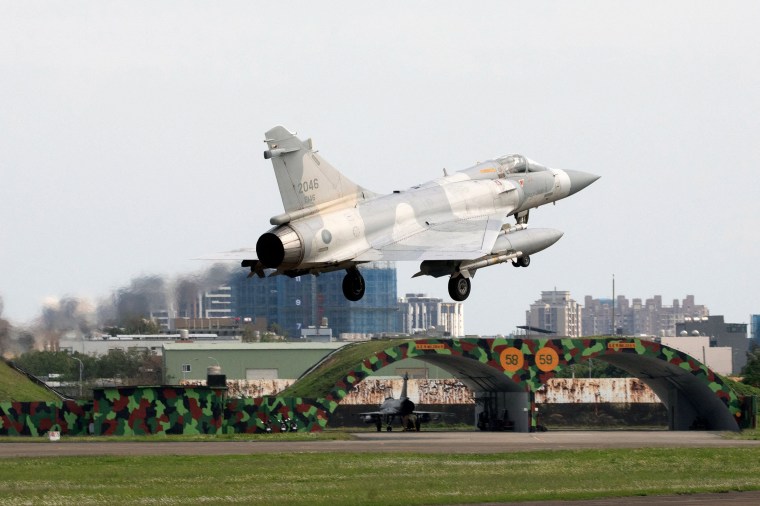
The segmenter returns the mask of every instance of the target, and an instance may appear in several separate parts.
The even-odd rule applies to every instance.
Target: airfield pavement
[[[523,451],[623,448],[659,448],[668,447],[691,448],[726,448],[749,447],[760,448],[760,441],[723,438],[720,433],[705,432],[643,431],[559,431],[535,433],[525,433],[465,431],[445,432],[395,432],[354,432],[352,440],[280,441],[255,440],[247,441],[171,442],[99,442],[95,439],[83,442],[70,442],[0,443],[0,457],[31,457],[97,455],[235,455],[267,453],[328,452],[399,452],[422,453],[505,453]]]

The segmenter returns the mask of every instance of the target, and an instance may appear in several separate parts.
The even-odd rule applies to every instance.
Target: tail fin
[[[263,155],[272,161],[285,211],[287,213],[331,202],[338,199],[359,200],[371,197],[375,194],[354,183],[344,176],[313,150],[311,139],[301,140],[282,126],[277,126],[267,131],[265,141],[269,148]]]
[[[409,377],[408,378],[408,373],[405,373],[403,379],[403,383],[401,392],[400,397],[400,399],[403,399],[408,398],[407,389],[407,385]]]

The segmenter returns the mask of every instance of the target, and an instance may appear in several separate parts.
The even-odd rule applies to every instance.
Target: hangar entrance
[[[518,432],[527,432],[538,429],[535,394],[560,369],[592,359],[603,360],[642,380],[652,388],[667,408],[670,430],[688,430],[696,426],[709,430],[736,431],[748,426],[751,417],[746,408],[747,402],[741,398],[717,375],[688,355],[655,342],[635,339],[491,339],[466,338],[462,339],[439,339],[388,341],[389,347],[368,357],[357,367],[347,372],[333,388],[326,400],[337,404],[354,385],[375,371],[401,359],[414,358],[433,364],[449,372],[473,391],[478,401],[476,419],[494,426],[501,424]]]
[[[524,387],[513,381],[500,370],[481,362],[455,355],[432,355],[417,358],[447,371],[466,385],[469,390],[473,392],[476,401],[474,416],[474,424],[483,430],[511,430],[519,432],[529,432],[531,427],[530,410],[532,396]]]

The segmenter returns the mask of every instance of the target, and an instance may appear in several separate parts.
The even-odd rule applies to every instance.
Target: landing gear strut
[[[471,289],[471,280],[462,276],[457,276],[449,278],[448,287],[449,294],[454,301],[464,301],[469,296]]]
[[[350,301],[357,301],[361,299],[365,292],[365,281],[359,270],[354,267],[346,270],[346,273],[342,283],[342,288],[344,296]]]

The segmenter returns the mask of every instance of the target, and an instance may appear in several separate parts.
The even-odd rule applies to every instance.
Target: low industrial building
[[[208,366],[219,366],[229,380],[296,379],[332,352],[351,343],[343,342],[288,342],[266,343],[217,342],[166,343],[163,348],[163,359],[164,381],[168,384],[176,384],[184,380],[189,381],[205,380]],[[452,375],[436,366],[414,359],[406,359],[395,363],[383,369],[379,374],[385,376],[402,376],[407,373],[412,379],[452,379]]]
[[[96,337],[91,339],[81,338],[61,338],[58,342],[57,350],[72,353],[79,353],[89,355],[105,355],[112,351],[128,351],[146,352],[161,355],[165,346],[171,344],[190,341],[213,342],[228,344],[241,341],[239,337],[221,337],[215,334],[206,334],[188,333],[184,330],[174,334],[124,335]]]
[[[747,324],[733,323],[725,323],[723,315],[687,318],[682,322],[676,324],[676,333],[680,336],[708,336],[710,340],[710,345],[720,347],[730,347],[732,351],[732,374],[736,375],[740,374],[747,361],[747,353],[750,347],[750,340],[747,334]]]

